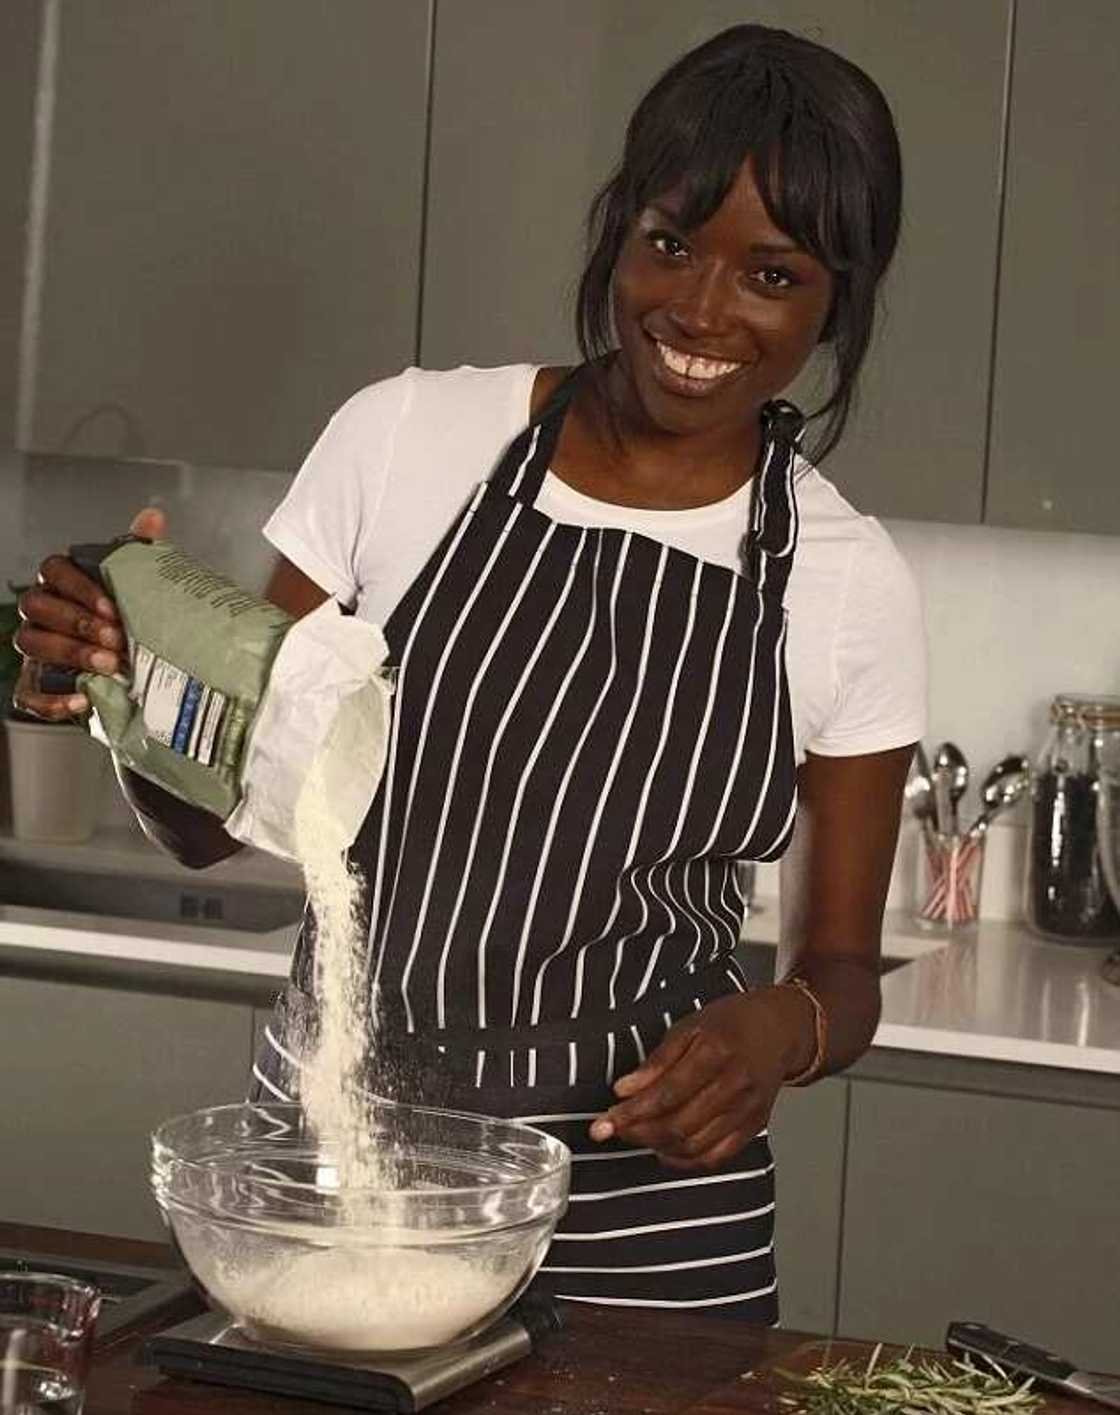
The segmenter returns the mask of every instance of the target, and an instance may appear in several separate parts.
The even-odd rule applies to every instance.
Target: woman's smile
[[[716,357],[687,352],[649,333],[647,337],[652,351],[652,368],[658,383],[670,393],[692,398],[709,397],[721,392],[751,365],[747,362],[723,360]]]

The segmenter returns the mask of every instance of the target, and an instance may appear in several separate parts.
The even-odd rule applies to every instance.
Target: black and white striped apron
[[[579,371],[510,447],[393,612],[384,630],[398,674],[388,762],[377,796],[351,853],[366,875],[370,974],[381,1018],[370,1084],[391,1074],[398,1096],[530,1121],[563,1139],[573,1152],[571,1205],[542,1268],[542,1280],[560,1297],[591,1302],[704,1309],[772,1325],[778,1314],[773,1249],[773,1164],[765,1130],[719,1171],[685,1175],[662,1166],[651,1151],[588,1139],[589,1123],[612,1102],[611,1082],[643,1061],[675,1020],[746,984],[732,956],[744,915],[736,864],[777,858],[789,841],[797,803],[782,601],[798,536],[792,473],[802,417],[789,403],[768,404],[740,575],[628,530],[560,525],[534,508]],[[294,1042],[312,1019],[312,920],[254,1069],[259,1097],[297,1094]]]

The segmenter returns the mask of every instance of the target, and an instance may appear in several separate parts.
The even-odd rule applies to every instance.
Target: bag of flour
[[[83,673],[77,681],[92,704],[90,729],[126,767],[220,818],[234,838],[294,860],[294,812],[303,784],[314,762],[330,793],[332,814],[353,841],[368,811],[384,768],[390,719],[391,677],[382,669],[388,648],[379,628],[345,613],[334,599],[300,620],[237,586],[171,544],[127,537],[108,545],[72,547],[70,556],[86,573],[99,580],[116,603],[128,642],[128,672],[112,677]]]

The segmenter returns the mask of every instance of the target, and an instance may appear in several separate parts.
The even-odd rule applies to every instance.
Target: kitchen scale
[[[561,1322],[553,1301],[544,1293],[528,1292],[497,1322],[468,1342],[419,1353],[377,1358],[371,1364],[268,1348],[242,1333],[226,1316],[211,1312],[182,1323],[146,1340],[138,1359],[172,1377],[346,1406],[353,1409],[389,1412],[417,1412],[528,1355],[550,1334],[560,1330]]]

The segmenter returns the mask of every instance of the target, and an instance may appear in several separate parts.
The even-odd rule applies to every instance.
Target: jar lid
[[[1107,730],[1120,730],[1120,696],[1063,693],[1055,696],[1052,702],[1050,714],[1053,723]]]

